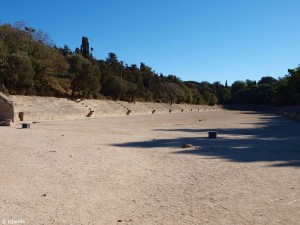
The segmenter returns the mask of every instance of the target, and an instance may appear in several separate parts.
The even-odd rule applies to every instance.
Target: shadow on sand
[[[184,144],[190,143],[195,147],[174,152],[174,154],[187,154],[211,157],[212,158],[221,158],[229,160],[233,162],[274,162],[273,166],[282,167],[289,166],[300,167],[300,123],[269,114],[263,114],[263,116],[260,123],[255,123],[255,125],[260,125],[259,128],[247,128],[225,129],[214,129],[218,134],[218,139],[209,139],[206,137],[208,132],[213,130],[207,129],[157,129],[154,131],[177,132],[184,132],[199,133],[199,137],[186,137],[174,139],[156,139],[149,141],[135,142],[116,144],[113,146],[124,147],[135,147],[151,149],[152,148],[173,147],[178,149]]]

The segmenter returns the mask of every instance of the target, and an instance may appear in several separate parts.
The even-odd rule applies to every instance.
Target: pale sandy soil
[[[27,225],[56,224],[170,224],[209,224],[213,225],[226,224],[240,225],[247,224],[300,224],[300,123],[276,116],[247,112],[226,111],[222,112],[203,112],[166,115],[132,116],[127,117],[32,123],[30,129],[18,129],[20,125],[9,128],[0,126],[0,222],[8,224],[8,219],[22,219]],[[217,130],[219,138],[214,140],[206,138],[209,130]],[[191,148],[180,148],[184,144],[193,144]]]

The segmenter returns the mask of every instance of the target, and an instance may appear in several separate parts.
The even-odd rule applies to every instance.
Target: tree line
[[[221,104],[262,104],[285,105],[295,105],[300,104],[300,67],[288,70],[288,75],[277,79],[269,76],[261,78],[258,82],[250,80],[240,81],[235,81],[231,86],[217,82],[211,83],[207,82],[183,81],[177,76],[172,74],[166,75],[156,73],[152,68],[144,63],[129,65],[118,59],[115,53],[110,52],[106,59],[96,59],[92,54],[93,48],[89,46],[88,37],[82,37],[82,45],[73,51],[66,45],[62,47],[56,47],[45,32],[28,27],[22,21],[13,25],[9,24],[0,24],[0,91],[11,94],[32,95],[78,98],[108,99],[130,101],[147,101],[171,103],[206,104],[210,105]]]

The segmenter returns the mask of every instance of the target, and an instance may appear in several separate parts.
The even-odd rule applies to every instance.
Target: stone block
[[[4,125],[7,126],[11,126],[12,124],[12,120],[11,119],[7,119],[4,121]]]
[[[22,126],[22,128],[30,128],[30,124],[28,123],[23,123]]]
[[[217,138],[217,132],[215,131],[211,131],[209,132],[208,133],[208,138],[213,139]]]

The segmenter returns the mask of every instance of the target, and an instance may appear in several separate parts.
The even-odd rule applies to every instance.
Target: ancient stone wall
[[[13,123],[48,120],[53,120],[82,119],[91,117],[94,118],[107,117],[140,115],[163,114],[189,112],[211,111],[222,110],[221,106],[190,105],[182,104],[174,104],[172,105],[164,103],[138,102],[129,102],[105,100],[92,100],[82,99],[72,100],[64,98],[33,96],[10,95],[11,105],[13,101],[13,110],[11,111],[13,120]]]
[[[71,119],[78,119],[87,117],[90,109],[80,104],[70,100],[66,98],[46,97],[36,96],[30,96],[12,95],[9,97],[13,100],[14,112],[14,122],[23,122],[49,120],[57,120],[64,119],[62,120]]]
[[[7,97],[7,96],[0,92],[0,121],[3,121],[7,119],[11,119],[13,122],[14,118],[14,114],[13,101]]]

